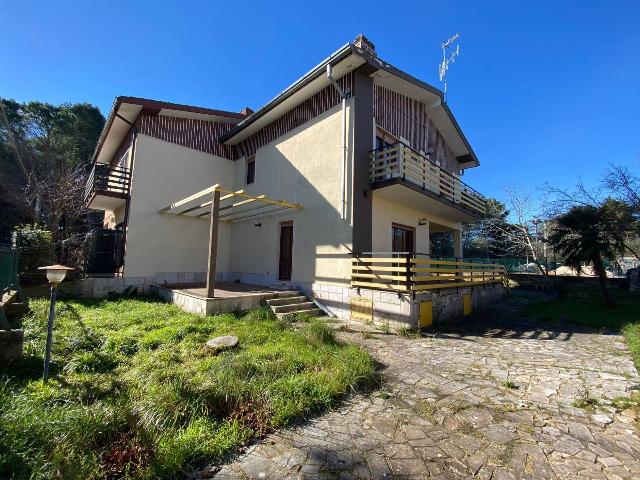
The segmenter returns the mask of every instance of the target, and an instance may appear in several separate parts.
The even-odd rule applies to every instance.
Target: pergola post
[[[210,220],[210,228],[209,245],[208,260],[206,294],[207,298],[213,298],[215,289],[216,265],[219,221],[220,201],[220,190],[215,188],[212,194],[212,198]]]

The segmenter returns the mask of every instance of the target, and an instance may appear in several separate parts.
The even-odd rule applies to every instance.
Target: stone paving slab
[[[358,343],[371,352],[383,366],[383,389],[370,395],[355,395],[336,409],[300,425],[275,432],[220,469],[201,472],[202,476],[224,479],[268,478],[273,479],[416,479],[420,478],[541,479],[551,478],[610,479],[640,478],[640,440],[633,411],[619,412],[607,405],[607,400],[627,395],[640,381],[622,336],[608,332],[596,332],[569,326],[550,325],[520,318],[523,300],[510,299],[490,309],[485,315],[454,324],[439,334],[418,338],[357,332],[340,332],[341,339]],[[576,398],[598,398],[602,403],[591,413],[572,405]]]

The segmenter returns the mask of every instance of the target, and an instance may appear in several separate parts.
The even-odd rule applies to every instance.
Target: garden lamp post
[[[50,307],[48,319],[48,325],[46,347],[43,376],[43,382],[48,383],[48,376],[51,352],[53,329],[53,325],[55,313],[55,304],[58,285],[63,281],[68,271],[74,270],[72,268],[61,265],[51,265],[53,266],[40,267],[39,270],[46,270],[47,280],[51,286]]]

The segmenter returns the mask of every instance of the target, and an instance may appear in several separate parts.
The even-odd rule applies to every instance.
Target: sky
[[[128,95],[234,111],[250,106],[254,111],[334,51],[362,32],[375,44],[379,57],[440,89],[437,67],[442,58],[441,43],[455,33],[461,34],[461,54],[449,71],[448,103],[482,164],[466,172],[463,179],[486,196],[503,198],[506,185],[532,189],[549,182],[568,191],[579,179],[588,186],[596,185],[608,164],[615,163],[635,168],[640,167],[640,2],[636,0],[600,1],[470,1],[362,2],[134,1],[0,1],[0,96],[22,101],[36,100],[55,104],[85,102],[97,105],[106,117],[116,95]]]

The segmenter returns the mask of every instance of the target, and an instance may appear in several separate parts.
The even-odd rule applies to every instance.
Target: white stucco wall
[[[442,226],[457,230],[462,229],[462,224],[451,222],[433,215],[428,212],[417,210],[401,204],[390,201],[377,195],[374,189],[372,203],[372,243],[373,251],[380,252],[392,252],[392,222],[416,228],[415,251],[419,253],[429,253],[429,224],[423,226],[419,225],[420,219],[425,218],[430,222],[436,223]]]
[[[352,227],[349,203],[346,209],[346,220],[341,219],[342,112],[342,110],[338,106],[258,150],[255,157],[256,165],[255,183],[245,186],[246,160],[240,159],[235,164],[235,189],[243,188],[250,194],[265,194],[272,198],[303,204],[303,209],[294,211],[290,210],[278,215],[256,218],[232,224],[232,237],[230,271],[244,281],[258,281],[262,283],[277,281],[279,252],[279,222],[293,220],[293,247],[292,282],[321,282],[347,284],[350,279],[350,260],[348,256],[352,243]],[[346,167],[346,185],[351,185],[350,159]],[[350,102],[346,111],[350,122]],[[347,202],[350,197],[350,187],[347,187]],[[246,274],[257,274],[254,279]]]
[[[233,165],[232,161],[140,134],[137,141],[132,177],[131,196],[124,274],[131,277],[152,276],[160,272],[204,272],[207,268],[209,221],[161,215],[157,212],[169,204],[214,184],[233,185]],[[218,272],[226,272],[229,268],[230,225],[220,224],[218,244]]]

